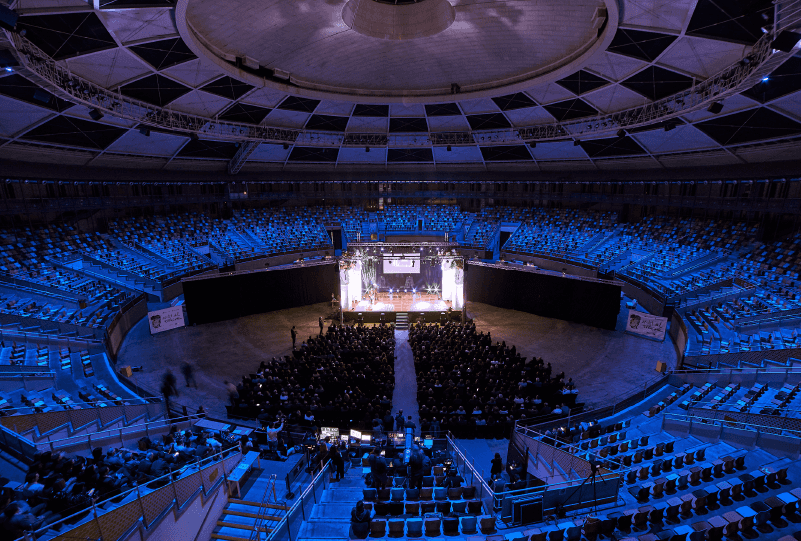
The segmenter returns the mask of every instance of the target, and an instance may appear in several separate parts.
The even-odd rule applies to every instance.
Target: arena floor
[[[118,365],[142,366],[144,371],[135,373],[132,379],[146,389],[158,394],[162,376],[168,368],[177,376],[181,394],[176,400],[194,412],[201,403],[210,416],[224,419],[227,397],[223,380],[238,382],[243,375],[255,372],[261,360],[288,354],[291,349],[290,327],[294,324],[298,331],[298,342],[319,331],[318,318],[332,313],[328,302],[314,305],[246,317],[228,321],[184,328],[151,336],[144,318],[128,334],[119,352]],[[610,331],[477,303],[468,303],[468,316],[474,318],[479,330],[491,332],[493,339],[516,345],[523,355],[541,357],[552,364],[555,374],[563,371],[577,383],[580,400],[590,407],[609,403],[619,395],[631,393],[656,376],[656,361],[665,361],[671,369],[676,366],[676,353],[668,336],[663,343],[625,334],[621,330]],[[184,359],[194,365],[198,388],[186,389],[180,369]],[[623,329],[626,311],[622,308],[617,328]]]

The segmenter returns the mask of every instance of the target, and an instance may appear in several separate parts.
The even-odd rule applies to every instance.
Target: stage
[[[437,312],[443,312],[452,307],[452,302],[444,300],[437,294],[404,292],[398,293],[378,292],[374,304],[367,299],[356,300],[352,301],[349,312],[426,312],[430,311]]]

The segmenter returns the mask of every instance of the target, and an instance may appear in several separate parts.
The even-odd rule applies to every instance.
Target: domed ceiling
[[[99,167],[224,170],[245,144],[248,151],[242,172],[307,167],[322,170],[355,167],[382,169],[396,167],[490,169],[527,168],[533,171],[680,167],[797,159],[801,150],[801,61],[796,45],[793,56],[720,102],[720,110],[704,108],[616,133],[553,136],[541,141],[525,137],[526,129],[601,118],[605,114],[640,108],[695,87],[748,56],[774,17],[770,2],[744,0],[621,0],[615,3],[585,0],[451,0],[453,21],[426,19],[421,10],[376,27],[369,21],[377,9],[435,8],[438,0],[424,0],[396,6],[373,0],[360,19],[347,15],[347,0],[240,0],[223,3],[205,0],[18,0],[11,6],[20,14],[16,30],[64,69],[123,98],[202,118],[207,126],[228,122],[287,130],[287,141],[251,142],[198,129],[198,136],[154,122],[143,123],[78,103],[21,63],[0,72],[0,158]],[[8,33],[0,49],[14,47]]]

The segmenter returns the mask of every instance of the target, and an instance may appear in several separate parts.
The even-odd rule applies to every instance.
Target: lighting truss
[[[330,146],[353,145],[403,147],[429,147],[433,145],[484,144],[510,144],[604,135],[668,120],[703,108],[753,86],[797,52],[797,47],[789,54],[771,48],[772,42],[781,30],[796,28],[801,22],[801,0],[793,0],[777,5],[774,29],[763,35],[747,56],[689,89],[646,105],[618,112],[574,120],[513,129],[417,134],[340,134],[321,131],[290,129],[224,121],[180,112],[146,103],[103,88],[71,73],[52,59],[28,39],[16,33],[4,32],[16,49],[21,64],[31,73],[42,79],[45,87],[68,99],[97,109],[101,112],[157,128],[203,136],[208,139],[258,143],[242,145],[231,165],[237,171],[260,142]]]

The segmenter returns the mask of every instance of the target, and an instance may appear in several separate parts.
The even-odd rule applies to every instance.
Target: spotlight
[[[626,132],[624,129],[620,129],[617,133],[618,138],[623,138],[626,136]]]
[[[769,77],[768,76],[764,76],[766,77],[763,77],[761,81],[764,83],[764,82],[768,82],[769,81]]]
[[[576,139],[575,141],[574,139],[573,145],[575,146],[579,146],[581,142],[579,141],[581,140]]]
[[[143,127],[139,129],[139,133],[143,135],[143,136],[150,137],[150,129],[146,127]]]
[[[529,143],[530,148],[534,148],[536,147],[536,143],[537,142],[533,141]]]
[[[289,149],[289,145],[286,143],[283,144],[283,149],[286,150],[288,150]]]
[[[665,124],[664,131],[670,131],[676,128],[676,124],[674,121],[670,121]]]
[[[713,114],[718,114],[722,111],[723,107],[723,106],[722,102],[714,102],[708,107],[707,111]]]
[[[198,141],[199,139],[198,135],[195,133],[191,133],[190,136],[190,140],[193,141]]]
[[[451,144],[446,147],[446,151],[451,152],[452,150]]]
[[[365,152],[369,153],[370,151],[370,147],[368,146],[365,147]]]
[[[104,117],[103,113],[98,109],[94,108],[89,111],[89,115],[92,120],[97,121],[98,121]]]

